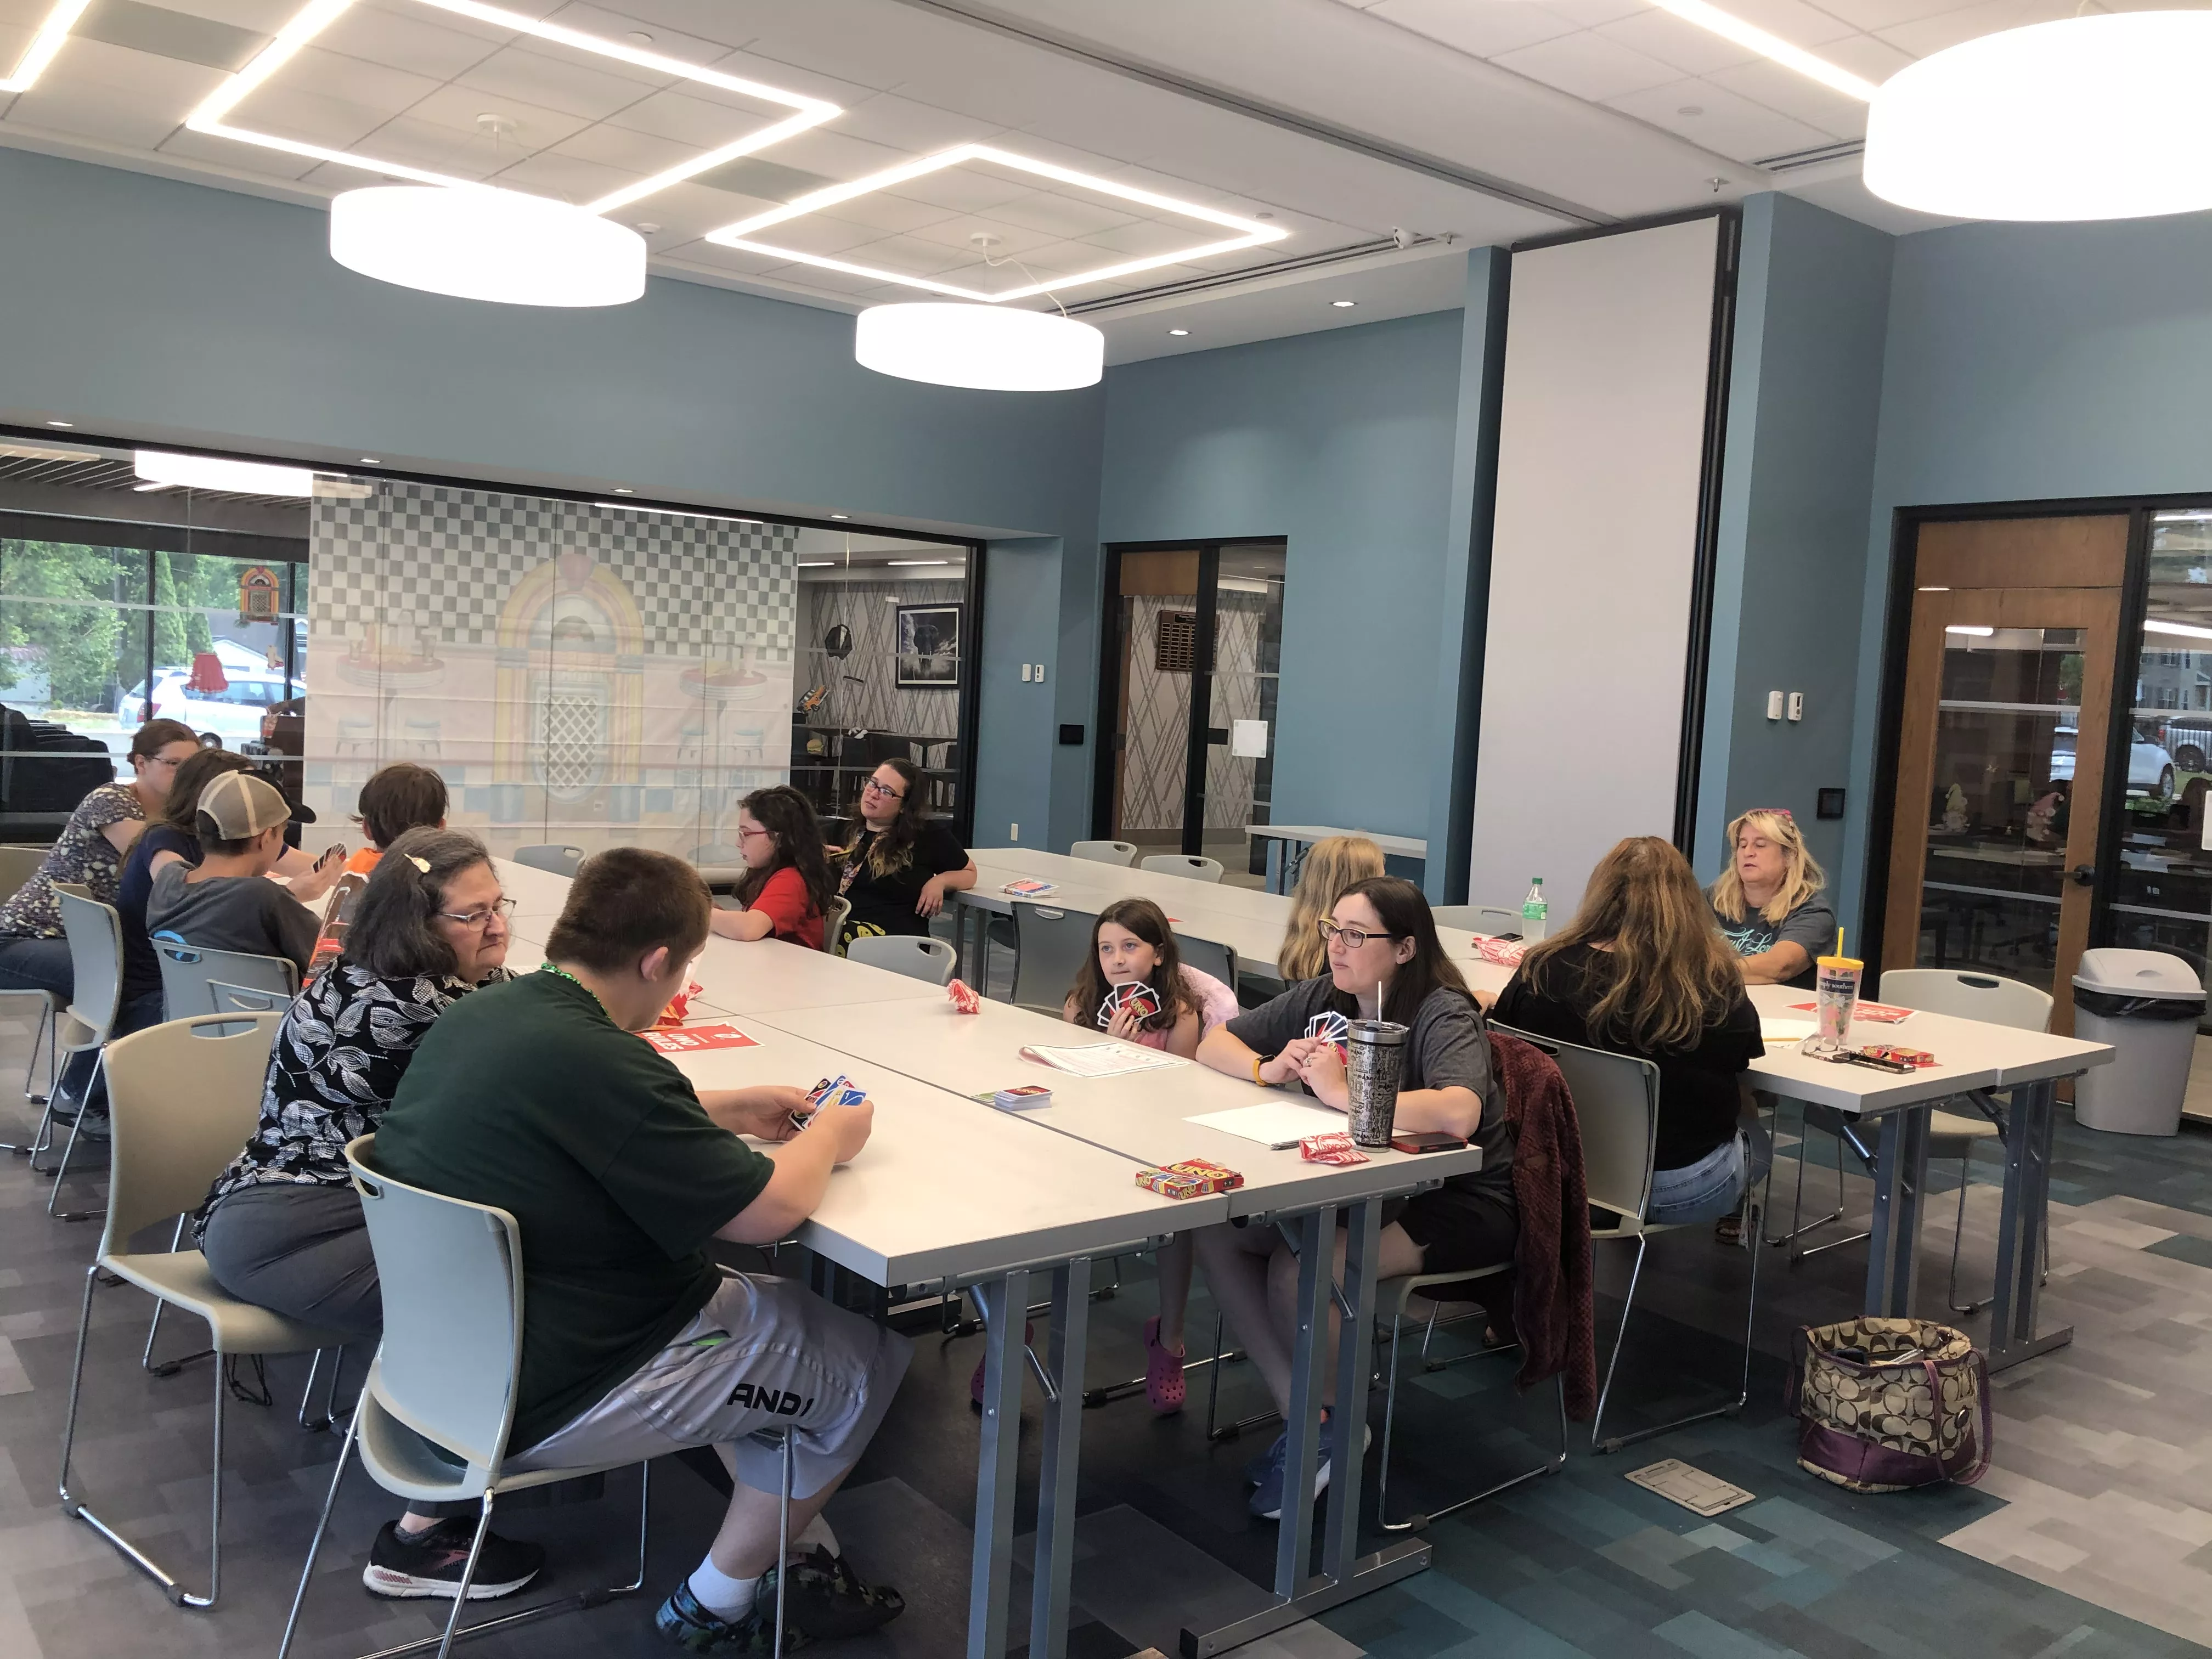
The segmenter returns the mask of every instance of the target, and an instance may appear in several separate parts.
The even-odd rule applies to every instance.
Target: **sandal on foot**
[[[1182,1411],[1186,1397],[1183,1356],[1168,1352],[1158,1341],[1159,1319],[1155,1317],[1148,1319],[1144,1328],[1144,1345],[1146,1358],[1146,1395],[1154,1413],[1165,1416]]]

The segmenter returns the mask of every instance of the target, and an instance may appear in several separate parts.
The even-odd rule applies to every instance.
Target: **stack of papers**
[[[1285,1149],[1297,1146],[1301,1140],[1314,1135],[1345,1132],[1348,1127],[1346,1115],[1323,1108],[1285,1101],[1224,1110],[1188,1117],[1185,1121],[1222,1131],[1273,1149]]]
[[[1164,1051],[1118,1041],[1102,1043],[1065,1047],[1025,1046],[1019,1052],[1023,1057],[1076,1075],[1097,1078],[1184,1065],[1190,1063]]]

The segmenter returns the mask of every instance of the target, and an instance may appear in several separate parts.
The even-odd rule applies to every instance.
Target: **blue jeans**
[[[74,994],[73,969],[67,940],[17,937],[0,939],[0,990],[49,990],[67,1007]],[[90,1086],[89,1105],[97,1109],[106,1107],[104,1072],[96,1085],[92,1079],[96,1053],[88,1049],[72,1057],[64,1070],[60,1086],[73,1099],[84,1100]],[[126,1000],[119,1007],[111,1036],[122,1036],[161,1022],[165,1008],[159,989]]]
[[[1655,1170],[1645,1222],[1652,1225],[1674,1225],[1717,1218],[1736,1211],[1747,1188],[1764,1178],[1771,1163],[1771,1139],[1763,1125],[1747,1121],[1740,1125],[1736,1135],[1699,1160],[1676,1169]]]

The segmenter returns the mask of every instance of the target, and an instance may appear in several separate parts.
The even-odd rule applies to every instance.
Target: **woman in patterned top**
[[[349,1140],[376,1130],[422,1039],[447,1006],[480,985],[506,977],[508,902],[482,842],[459,831],[418,828],[398,838],[368,878],[338,960],[313,977],[285,1013],[275,1040],[258,1127],[240,1155],[219,1175],[197,1221],[209,1271],[232,1296],[373,1345],[381,1333],[381,1299],[365,1219],[343,1154]],[[473,1528],[441,1517],[459,1510],[429,1504],[382,1528],[363,1578],[370,1592],[389,1597],[453,1596]],[[543,1565],[539,1548],[488,1535],[472,1595],[504,1595],[522,1588]]]

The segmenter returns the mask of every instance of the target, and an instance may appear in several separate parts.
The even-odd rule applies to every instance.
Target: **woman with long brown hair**
[[[930,919],[941,909],[947,892],[972,887],[977,875],[972,860],[946,824],[927,816],[921,771],[908,760],[894,757],[878,764],[863,786],[851,839],[832,856],[842,862],[840,890],[852,907],[840,949],[853,938],[869,935],[920,935],[928,933]]]
[[[1763,1051],[1759,1018],[1746,994],[1737,957],[1718,929],[1689,863],[1670,842],[1647,836],[1620,841],[1593,870],[1581,907],[1564,931],[1530,948],[1491,1011],[1496,1023],[1549,1038],[1650,1059],[1660,1069],[1661,1090],[1655,1177],[1646,1220],[1664,1224],[1727,1217],[1761,1173],[1769,1153],[1765,1135],[1758,1129],[1746,1073]]]
[[[1364,836],[1328,836],[1314,842],[1301,861],[1278,966],[1285,984],[1296,984],[1328,971],[1327,947],[1317,924],[1331,915],[1337,898],[1356,882],[1385,874],[1385,856],[1376,843]]]

